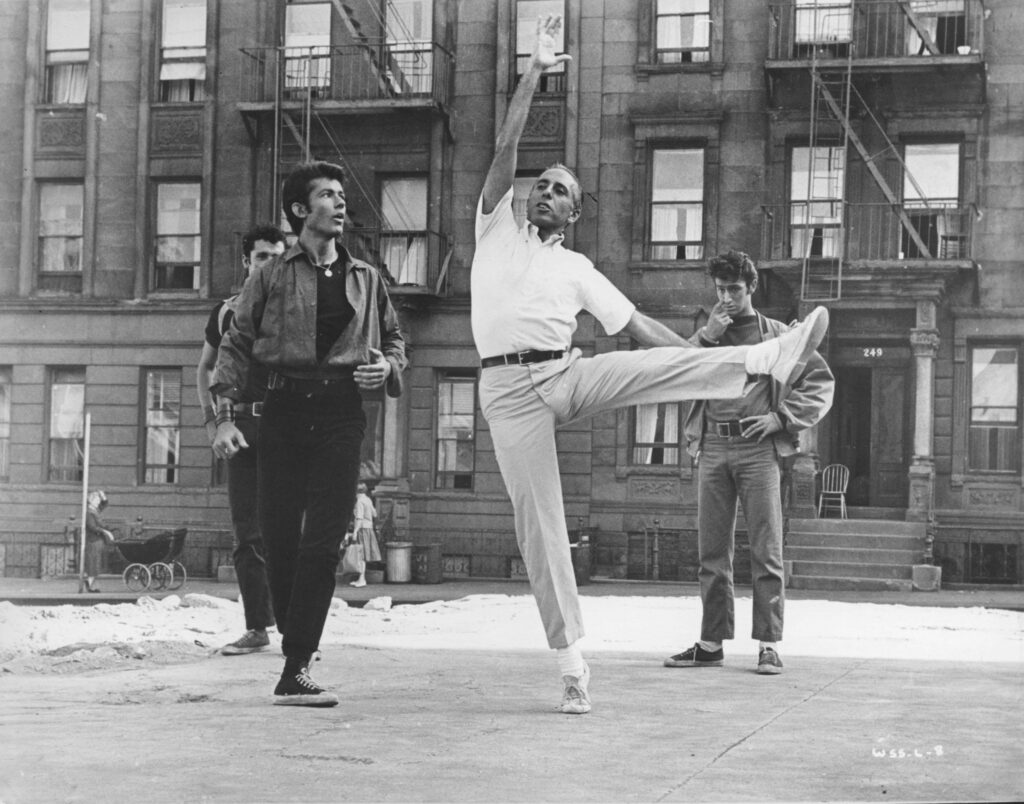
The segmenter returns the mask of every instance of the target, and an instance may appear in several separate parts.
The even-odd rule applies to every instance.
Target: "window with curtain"
[[[704,148],[660,148],[652,151],[650,167],[650,211],[649,260],[698,260],[703,258],[704,213]]]
[[[40,273],[82,273],[82,263],[84,185],[80,183],[67,184],[43,183],[39,185],[38,241],[38,269]]]
[[[554,15],[562,16],[562,23],[556,44],[556,53],[565,53],[566,9],[564,0],[517,0],[515,7],[516,20],[515,27],[516,81],[522,75],[536,44],[538,18]],[[566,89],[566,65],[562,63],[542,74],[537,90],[538,93],[564,93]]]
[[[1020,367],[1019,350],[1016,346],[984,346],[970,349],[971,377],[969,425],[968,466],[969,470],[999,472],[1019,472],[1021,447],[1020,430]]]
[[[441,489],[472,490],[473,478],[475,456],[475,416],[476,374],[464,376],[446,373],[439,378],[437,390],[436,455],[435,487]]]
[[[967,46],[967,26],[965,0],[909,0],[909,10],[915,15],[916,27],[904,14],[906,51],[907,55],[935,55],[933,51],[921,36],[922,31],[931,41],[931,45],[938,54],[949,55],[959,53],[958,48]]]
[[[50,0],[47,4],[44,102],[52,104],[85,104],[86,96],[90,33],[90,0]]]
[[[84,415],[85,367],[54,367],[49,370],[48,421],[47,443],[48,447],[48,477],[50,481],[66,482],[81,481],[83,477],[84,457]]]
[[[682,405],[678,402],[635,406],[633,420],[633,444],[631,452],[631,462],[635,465],[664,465],[679,466],[682,453],[681,443]]]
[[[396,282],[401,285],[426,286],[428,267],[427,217],[428,182],[426,177],[385,178],[381,182],[381,206],[383,230],[381,234],[381,259]]]
[[[925,257],[921,249],[923,243],[931,258],[952,259],[966,256],[966,227],[959,210],[961,153],[960,143],[929,143],[925,144],[907,144],[904,149],[903,204],[907,215],[921,239],[920,245],[910,236],[905,227],[901,228],[901,250],[906,258]]]
[[[156,184],[155,259],[155,289],[198,289],[200,285],[201,237],[201,185],[197,182],[192,183],[168,182]]]
[[[790,241],[791,257],[801,259],[805,257],[837,257],[841,249],[840,234],[842,222],[845,173],[845,148],[833,146],[795,147],[790,150]]]
[[[429,94],[432,88],[433,64],[432,35],[433,0],[389,0],[386,10],[387,74],[390,86],[396,94]]]
[[[7,482],[10,478],[10,438],[12,391],[12,370],[10,366],[0,366],[0,482]]]
[[[700,63],[710,61],[710,0],[656,0],[655,17],[655,44],[656,62],[662,64]]]
[[[284,61],[285,65],[284,90],[293,94],[304,94],[311,90],[318,94],[326,92],[330,85],[331,2],[314,3],[290,3],[285,11]]]
[[[160,100],[166,102],[194,102],[205,100],[207,0],[164,0],[161,33]]]
[[[180,432],[182,372],[180,368],[150,368],[144,370],[145,399],[144,430],[143,482],[147,484],[175,484],[178,478],[180,452],[179,448]]]

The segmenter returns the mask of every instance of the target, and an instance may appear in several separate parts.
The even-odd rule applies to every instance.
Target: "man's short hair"
[[[286,243],[286,238],[283,232],[277,227],[271,224],[265,223],[256,225],[243,236],[242,245],[243,254],[247,259],[251,254],[257,241],[261,240],[272,244],[279,243]]]
[[[743,281],[749,289],[757,282],[758,274],[755,264],[746,253],[735,250],[731,250],[709,260],[707,266],[707,273],[711,278],[730,282]]]
[[[336,180],[344,187],[345,177],[344,169],[339,165],[325,161],[318,160],[299,164],[289,174],[284,181],[282,189],[282,203],[283,211],[293,232],[297,235],[301,233],[304,222],[303,218],[295,215],[292,210],[292,205],[297,202],[308,206],[310,186],[313,181],[320,178]]]

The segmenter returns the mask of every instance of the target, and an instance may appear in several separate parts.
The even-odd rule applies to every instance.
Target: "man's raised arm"
[[[547,69],[570,60],[572,56],[555,54],[555,38],[561,26],[562,18],[556,14],[538,19],[536,46],[509,104],[504,121],[497,135],[494,156],[486,178],[482,194],[482,213],[489,214],[512,185],[516,169],[518,144],[526,123],[531,103],[542,73]]]

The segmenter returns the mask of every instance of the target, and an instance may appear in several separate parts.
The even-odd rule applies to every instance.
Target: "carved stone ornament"
[[[562,130],[562,106],[535,106],[530,109],[523,135],[523,140],[536,140],[541,139],[546,140],[558,138]]]
[[[185,115],[163,116],[155,116],[153,120],[153,152],[200,153],[202,144],[202,128],[200,116],[194,113]]]
[[[678,481],[672,478],[656,478],[634,477],[629,480],[628,486],[630,499],[635,499],[639,498],[673,500],[678,499],[680,491]]]
[[[80,150],[84,148],[85,140],[84,119],[81,115],[73,116],[43,116],[39,118],[39,124],[38,133],[40,150]]]

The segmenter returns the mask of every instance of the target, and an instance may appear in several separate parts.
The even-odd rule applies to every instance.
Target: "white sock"
[[[749,375],[764,375],[770,373],[779,356],[781,347],[775,338],[752,346],[747,350],[745,358],[745,369]]]
[[[583,675],[584,667],[584,661],[580,650],[576,643],[564,648],[560,648],[556,649],[558,665],[561,675],[579,678]]]
[[[713,652],[722,649],[722,642],[719,641],[701,640],[698,643],[702,649],[709,652]]]
[[[770,648],[776,650],[777,646],[777,642],[773,642],[759,641],[759,649]]]

